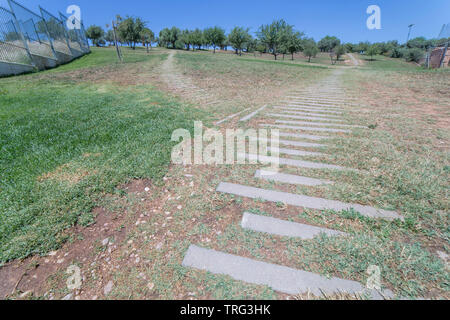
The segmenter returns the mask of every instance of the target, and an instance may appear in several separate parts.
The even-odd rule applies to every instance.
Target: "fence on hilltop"
[[[0,76],[5,76],[18,74],[51,68],[71,61],[90,52],[89,45],[82,22],[75,19],[70,20],[59,12],[59,18],[43,8],[39,7],[39,14],[25,7],[13,0],[8,0],[10,9],[0,7]],[[70,23],[80,28],[69,28]]]

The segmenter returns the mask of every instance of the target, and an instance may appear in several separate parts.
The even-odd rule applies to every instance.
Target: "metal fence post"
[[[440,63],[440,68],[443,68],[444,67],[444,63],[446,55],[448,50],[449,44],[449,42],[447,42],[445,48],[444,48],[442,57]]]

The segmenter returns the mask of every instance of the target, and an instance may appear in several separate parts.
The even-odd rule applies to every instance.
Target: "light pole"
[[[408,26],[409,30],[407,40],[406,44],[407,43],[408,43],[411,33],[411,30],[414,25],[415,24],[411,24]]]

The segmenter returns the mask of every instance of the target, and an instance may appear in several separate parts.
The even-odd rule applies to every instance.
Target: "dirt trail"
[[[355,66],[359,66],[360,64],[359,60],[354,57],[351,53],[347,53],[347,54],[350,58]]]
[[[194,85],[192,81],[187,77],[182,74],[178,69],[177,71],[174,61],[175,51],[171,51],[161,67],[161,76],[163,80],[169,88],[172,91],[194,102],[203,104],[208,105],[212,104],[216,102],[213,97],[204,90]]]

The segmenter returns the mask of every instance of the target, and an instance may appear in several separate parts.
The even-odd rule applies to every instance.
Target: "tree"
[[[406,45],[407,45],[408,48],[418,48],[427,50],[432,43],[424,37],[418,37],[408,41]]]
[[[357,47],[357,52],[361,53],[365,53],[369,48],[371,46],[369,42],[360,42]]]
[[[109,30],[108,30],[105,36],[105,40],[111,45],[115,45],[114,31],[111,29]]]
[[[346,53],[346,51],[345,46],[342,45],[338,45],[334,50],[336,56],[336,60],[339,60],[341,56],[345,55]]]
[[[267,47],[269,52],[273,55],[275,60],[277,60],[277,56],[281,51],[281,47],[286,35],[285,30],[290,27],[283,19],[274,21],[269,25],[262,25],[257,33],[259,40]]]
[[[316,56],[319,52],[319,49],[313,39],[305,39],[303,45],[303,53],[307,58],[308,56],[308,62],[311,62],[311,58]]]
[[[200,29],[196,28],[191,34],[191,42],[193,46],[193,51],[196,45],[199,50],[200,50],[202,45],[203,45],[203,33]]]
[[[390,52],[390,55],[388,55],[392,58],[402,58],[404,55],[404,53],[402,49],[395,47],[397,48],[393,48]]]
[[[213,48],[215,54],[216,51],[216,47],[220,46],[226,39],[225,32],[222,28],[216,26],[214,27],[205,29],[204,34],[204,38],[207,44],[207,45],[211,45]]]
[[[130,47],[134,50],[136,46],[136,43],[141,42],[141,33],[146,26],[146,23],[140,18],[127,17],[127,18],[121,21],[118,26],[118,31],[121,39],[127,42]]]
[[[256,48],[255,50],[260,53],[261,57],[262,55],[262,54],[267,52],[267,48],[265,44],[260,41],[259,39],[255,39],[256,43]]]
[[[332,52],[341,42],[337,37],[331,36],[326,36],[318,42],[318,48],[323,52]]]
[[[241,27],[235,27],[231,32],[228,37],[229,42],[235,51],[235,53],[241,55],[243,49],[248,42],[251,41],[252,37],[249,33],[249,28],[245,29]]]
[[[149,52],[149,46],[151,47],[152,42],[154,42],[155,38],[153,31],[148,28],[145,28],[141,31],[140,36],[142,43],[142,45],[146,47],[147,53]]]
[[[92,41],[95,46],[99,47],[101,43],[100,40],[104,37],[105,33],[103,29],[99,26],[93,25],[86,30],[86,37]]]
[[[182,31],[180,35],[179,40],[188,51],[189,51],[192,43],[192,31],[186,29]]]
[[[160,40],[164,43],[166,47],[168,47],[169,43],[174,50],[176,48],[176,44],[179,39],[180,35],[181,37],[181,30],[174,26],[170,29],[167,28],[163,29],[160,33]]]
[[[358,51],[355,49],[357,49],[357,45],[350,43],[346,43],[344,46],[347,52],[354,52]]]
[[[410,48],[412,49],[407,49],[404,54],[406,61],[411,62],[415,62],[417,63],[424,57],[425,53],[424,51],[418,48]]]
[[[295,32],[290,28],[286,28],[288,29],[285,29],[286,34],[284,38],[283,39],[283,45],[285,48],[286,52],[290,53],[291,55],[291,60],[294,60],[294,54],[303,50],[303,41],[302,36],[303,38],[304,34],[299,32]]]
[[[366,55],[367,55],[371,57],[370,61],[373,61],[373,56],[378,54],[379,52],[379,50],[377,46],[375,45],[371,45],[366,51]]]

